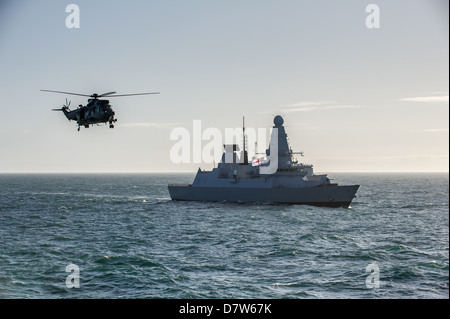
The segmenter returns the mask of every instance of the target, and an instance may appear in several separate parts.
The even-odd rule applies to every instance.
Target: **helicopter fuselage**
[[[40,91],[55,93],[89,97],[88,102],[85,106],[81,105],[75,110],[69,110],[70,102],[68,102],[66,97],[66,104],[60,109],[53,109],[53,111],[62,111],[68,120],[72,120],[77,122],[79,132],[81,125],[88,129],[90,125],[104,123],[109,123],[109,128],[114,128],[114,123],[118,120],[114,118],[115,114],[108,100],[101,100],[100,97],[121,97],[136,96],[154,94],[159,94],[159,92],[149,92],[143,93],[121,94],[119,95],[114,92],[109,92],[101,94],[96,93],[89,95],[84,94],[50,90],[42,90]]]
[[[78,125],[78,130],[82,125],[86,128],[93,124],[108,123],[110,124],[110,128],[114,127],[113,123],[117,121],[114,117],[115,113],[112,109],[110,104],[108,100],[89,99],[87,104],[84,106],[80,105],[77,109],[71,110],[66,106],[61,109],[68,120],[76,121]]]

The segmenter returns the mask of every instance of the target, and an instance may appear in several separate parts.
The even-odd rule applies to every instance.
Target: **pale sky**
[[[291,146],[296,151],[304,151],[303,162],[313,164],[316,172],[449,172],[449,36],[448,1],[427,0],[353,1],[264,1],[258,0],[98,1],[1,1],[0,5],[0,172],[195,172],[198,167],[210,169],[212,164],[173,164],[170,158],[170,150],[176,142],[169,139],[170,133],[176,126],[192,130],[193,120],[201,120],[202,128],[214,127],[220,129],[240,127],[244,115],[248,127],[271,128],[274,115],[283,115]],[[70,122],[59,112],[52,112],[51,108],[60,108],[67,97],[73,106],[87,103],[84,97],[45,93],[41,89],[66,91],[86,94],[116,91],[120,94],[158,91],[160,95],[109,99],[119,121],[113,130],[103,125],[77,131],[76,123]],[[80,9],[80,29],[66,28],[66,5],[76,3]],[[380,28],[366,28],[367,6],[372,3],[380,7]]]

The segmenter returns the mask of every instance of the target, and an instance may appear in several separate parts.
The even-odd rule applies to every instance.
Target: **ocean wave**
[[[448,298],[448,194],[433,177],[421,202],[414,202],[394,183],[387,183],[386,178],[396,181],[395,176],[356,176],[355,180],[365,184],[351,210],[303,206],[173,202],[161,177],[137,176],[92,176],[67,179],[52,176],[50,181],[43,176],[30,179],[21,177],[0,189],[0,296],[22,298]],[[81,290],[65,288],[65,268],[70,262],[80,266]],[[366,267],[374,262],[378,264],[381,286],[378,290],[366,288]],[[424,177],[416,180],[407,176],[411,187],[422,187]]]

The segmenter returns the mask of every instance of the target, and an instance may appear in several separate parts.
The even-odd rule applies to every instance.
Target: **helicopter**
[[[116,92],[109,92],[101,94],[95,93],[91,95],[67,92],[48,90],[42,90],[40,91],[47,92],[89,97],[88,102],[85,106],[80,104],[77,109],[71,110],[69,109],[71,101],[66,100],[66,103],[59,109],[51,109],[54,111],[62,111],[69,121],[73,120],[77,122],[79,132],[81,125],[88,129],[90,125],[104,123],[109,123],[109,128],[114,128],[114,123],[118,121],[115,117],[115,113],[109,103],[109,100],[102,100],[101,97],[120,97],[155,94],[159,94],[159,92],[136,93],[132,94],[125,94],[117,95]]]

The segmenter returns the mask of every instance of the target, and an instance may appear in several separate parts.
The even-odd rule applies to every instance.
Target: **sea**
[[[449,173],[329,173],[329,177],[339,184],[361,184],[356,197],[349,208],[329,208],[295,205],[276,205],[188,202],[175,202],[170,199],[167,187],[168,183],[191,183],[194,174],[0,174],[0,298],[7,299],[229,299],[449,299]]]

